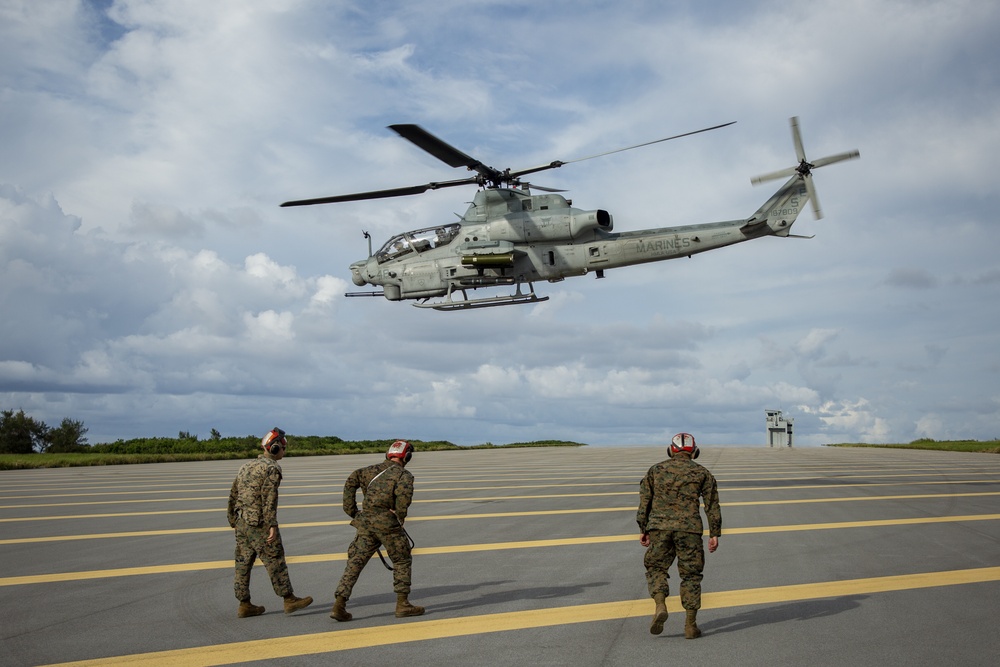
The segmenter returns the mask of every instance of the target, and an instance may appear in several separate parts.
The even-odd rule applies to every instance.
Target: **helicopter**
[[[345,297],[384,297],[390,301],[414,300],[417,307],[447,311],[542,302],[550,297],[536,295],[535,282],[555,282],[593,272],[599,280],[610,269],[684,257],[767,236],[813,238],[789,234],[794,222],[810,200],[815,218],[823,218],[812,177],[813,169],[861,156],[857,149],[811,161],[806,158],[797,116],[790,119],[797,165],[750,179],[753,185],[787,177],[787,181],[747,219],[621,232],[613,232],[613,217],[606,209],[580,210],[558,190],[528,183],[524,176],[570,164],[726,127],[735,121],[572,160],[559,160],[522,170],[499,170],[471,157],[416,124],[389,125],[390,130],[452,167],[477,172],[470,177],[399,188],[284,202],[281,207],[290,207],[406,196],[449,187],[475,185],[479,188],[465,213],[455,222],[440,224],[395,235],[373,253],[370,233],[362,232],[368,241],[369,257],[349,265],[355,286],[381,286],[381,291],[347,292]],[[514,287],[514,293],[471,298],[470,290]]]

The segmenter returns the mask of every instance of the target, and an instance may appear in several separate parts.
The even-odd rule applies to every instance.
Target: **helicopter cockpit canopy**
[[[452,223],[403,233],[390,238],[374,256],[379,264],[404,256],[409,253],[419,253],[434,248],[438,248],[448,244],[460,233],[461,227],[460,223]]]

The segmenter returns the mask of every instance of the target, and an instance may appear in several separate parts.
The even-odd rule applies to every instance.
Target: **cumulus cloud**
[[[559,437],[597,444],[651,444],[683,428],[719,444],[763,444],[765,407],[797,414],[796,443],[908,440],[918,437],[997,437],[997,300],[1000,287],[992,164],[1000,148],[1000,89],[993,83],[1000,9],[987,2],[922,3],[901,13],[896,2],[817,2],[800,5],[581,7],[563,4],[367,3],[126,0],[99,2],[6,2],[0,12],[0,76],[5,117],[0,136],[0,404],[56,424],[66,416],[86,422],[92,441],[178,432],[245,434],[273,427],[351,437],[418,437],[470,444]],[[364,230],[378,243],[399,232],[457,219],[472,193],[453,189],[413,197],[290,210],[280,201],[453,179],[461,174],[385,129],[391,123],[416,122],[488,165],[516,168],[575,158],[735,119],[731,128],[551,170],[538,183],[566,189],[579,207],[612,210],[618,231],[743,217],[753,212],[771,192],[750,187],[748,177],[795,163],[786,119],[799,115],[810,158],[859,147],[863,159],[815,172],[826,218],[801,217],[795,230],[815,239],[766,239],[674,262],[622,269],[535,287],[551,300],[530,306],[444,314],[377,299],[352,298],[348,264],[365,256]],[[467,30],[504,21],[502,33]]]

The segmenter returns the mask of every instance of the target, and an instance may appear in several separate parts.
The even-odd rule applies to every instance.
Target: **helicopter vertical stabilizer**
[[[766,202],[748,219],[747,226],[756,226],[766,223],[775,236],[787,236],[792,225],[796,220],[809,198],[808,189],[799,176],[794,176]]]

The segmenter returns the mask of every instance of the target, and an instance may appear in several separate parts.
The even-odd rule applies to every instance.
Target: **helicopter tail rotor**
[[[773,180],[796,176],[802,180],[813,208],[815,218],[820,220],[823,216],[812,178],[813,169],[843,161],[857,158],[861,156],[858,150],[854,150],[818,159],[810,162],[806,157],[799,127],[798,117],[791,117],[790,122],[794,146],[798,162],[796,166],[758,176],[752,178],[750,182],[754,185]]]

